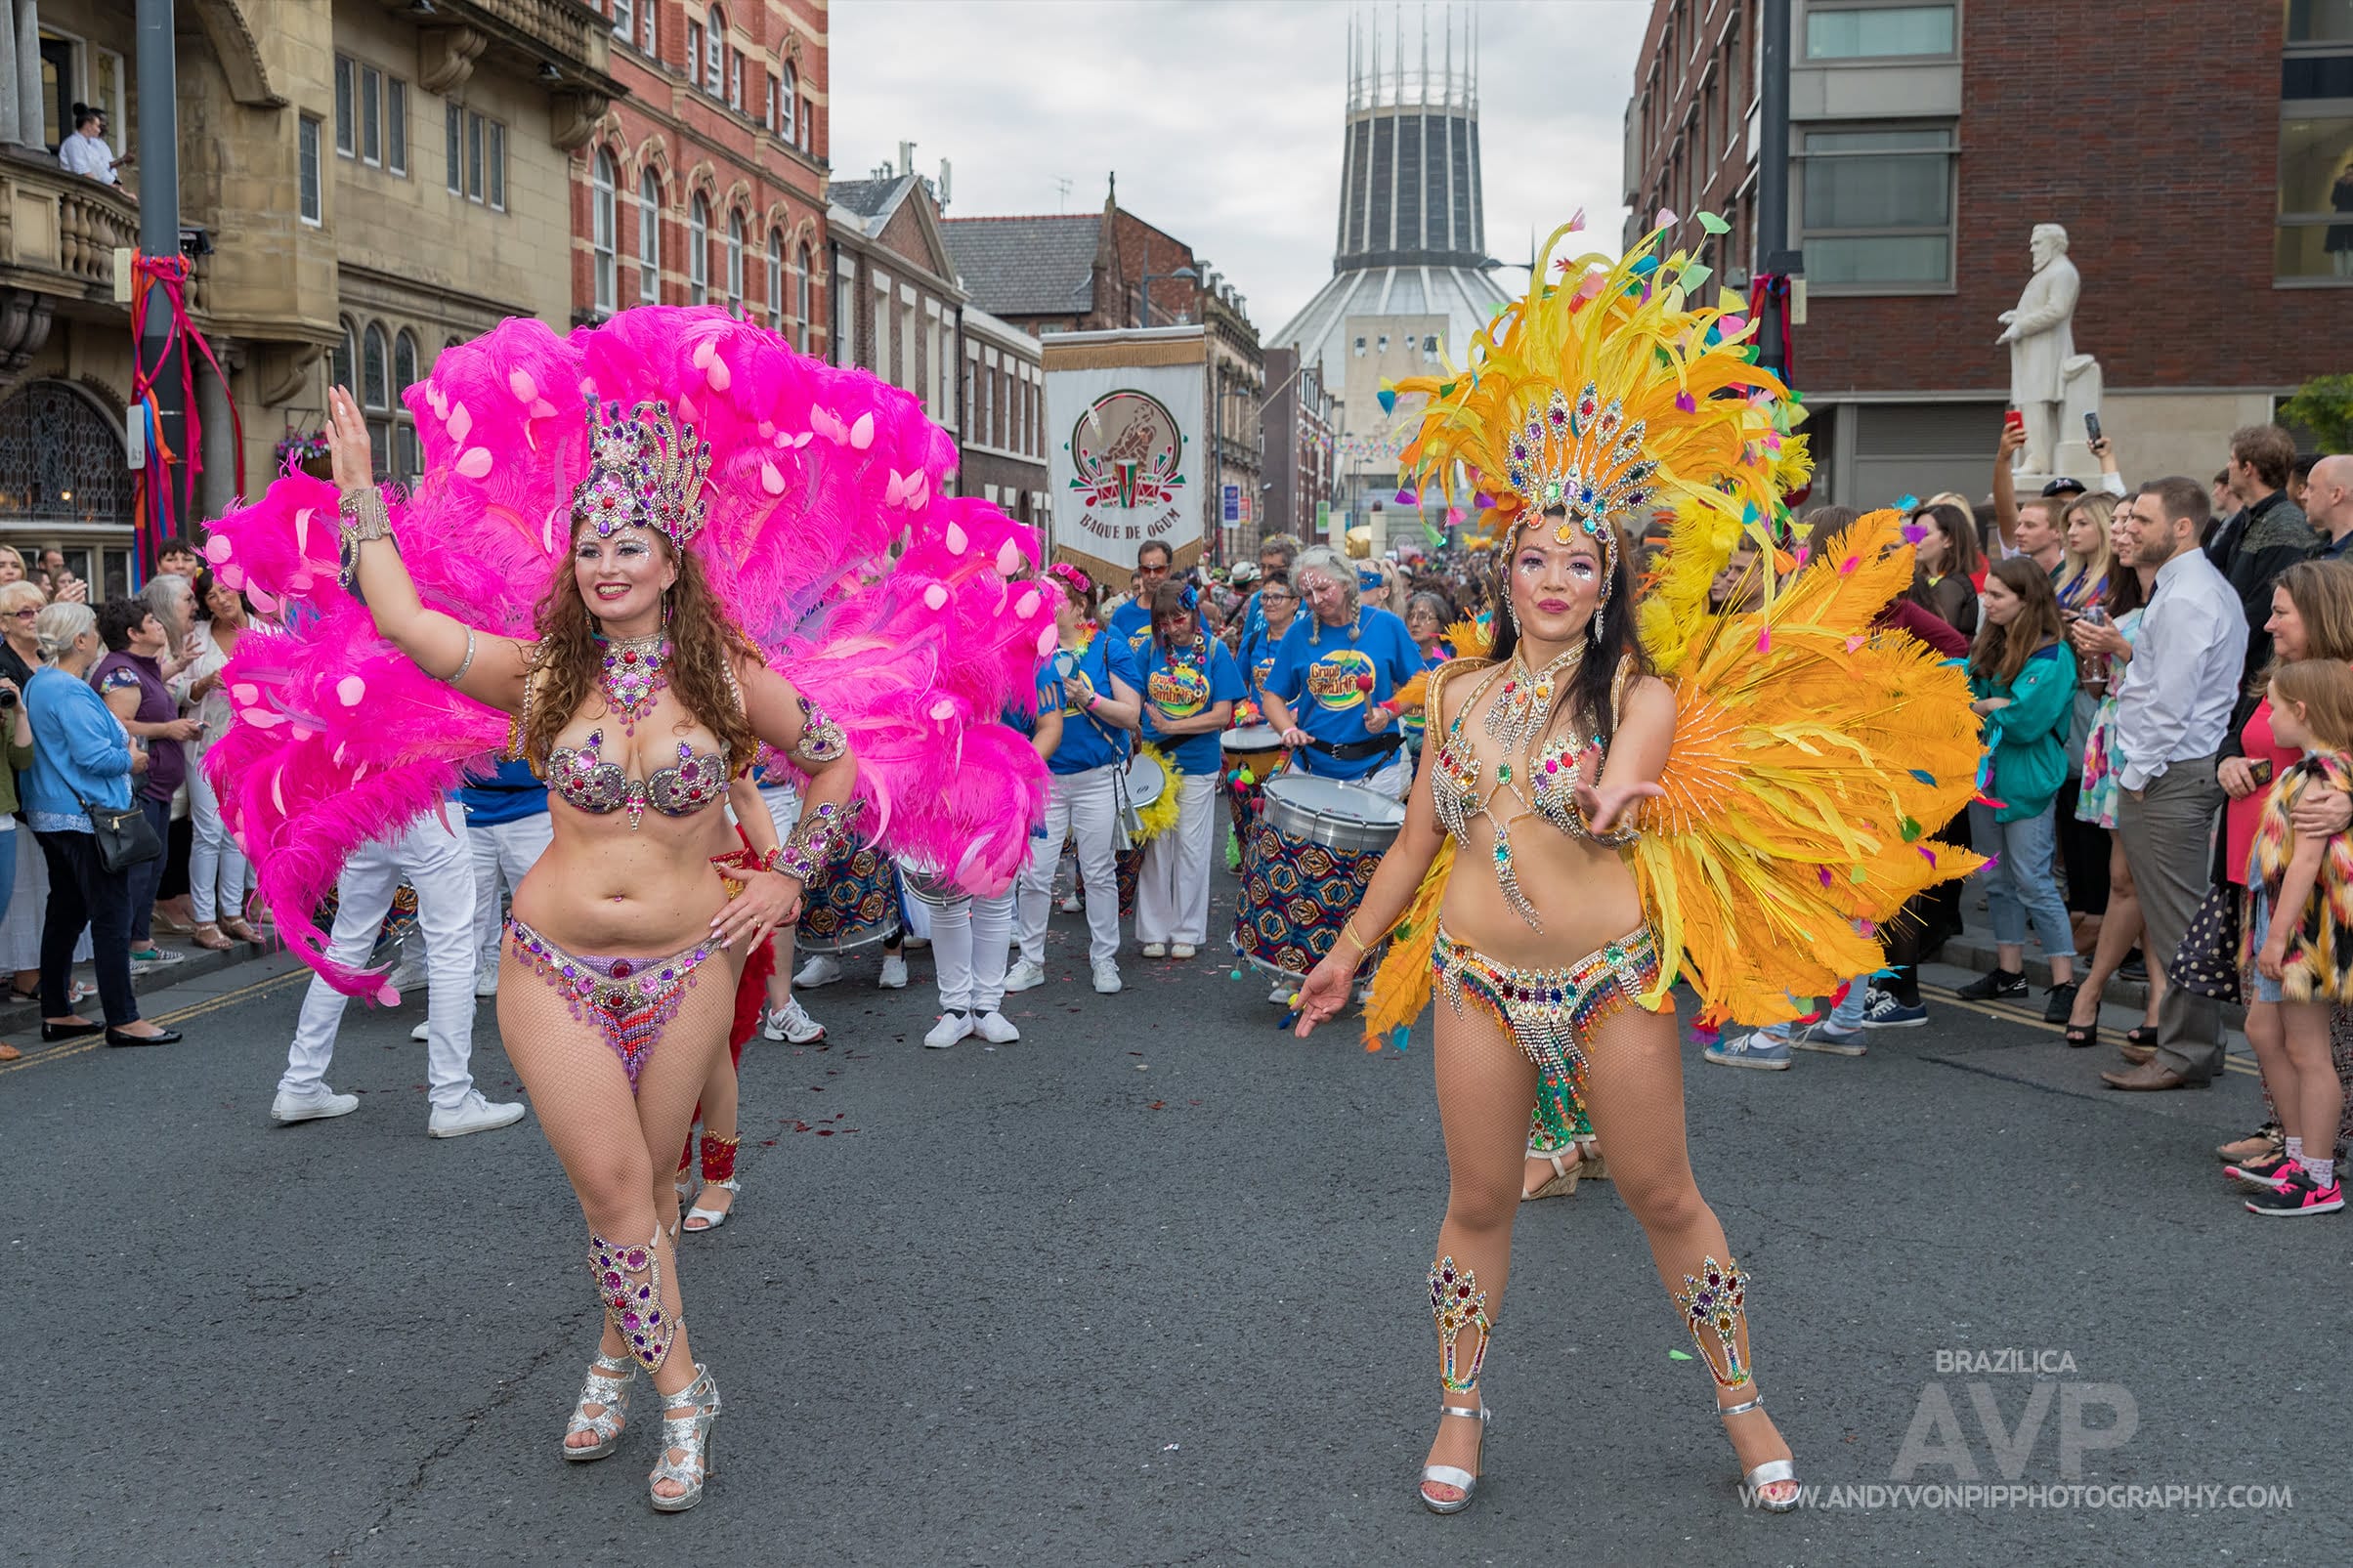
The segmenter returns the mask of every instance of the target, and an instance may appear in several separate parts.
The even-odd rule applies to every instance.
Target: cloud
[[[1415,54],[1426,12],[1434,55],[1441,47],[1445,5],[1354,7],[1340,0],[1215,4],[1205,0],[837,0],[829,12],[833,159],[836,178],[862,178],[913,140],[916,167],[936,176],[942,158],[953,163],[952,217],[1099,209],[1114,171],[1122,205],[1188,243],[1248,297],[1250,315],[1262,333],[1272,333],[1330,276],[1338,213],[1348,17],[1378,12],[1386,40],[1401,19]],[[1648,0],[1483,0],[1478,6],[1481,142],[1488,247],[1505,262],[1524,264],[1529,246],[1582,206],[1592,244],[1613,249],[1623,215],[1622,125]],[[1525,272],[1501,273],[1507,288],[1525,285]]]

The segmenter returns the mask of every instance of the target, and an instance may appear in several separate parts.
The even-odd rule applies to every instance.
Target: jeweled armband
[[[839,759],[847,753],[848,744],[846,736],[840,725],[822,709],[813,704],[804,696],[799,698],[803,718],[803,728],[800,738],[791,750],[794,760],[814,766],[822,766]]]
[[[807,883],[851,842],[851,828],[857,814],[853,807],[834,802],[823,802],[804,811],[792,832],[774,859],[773,870]]]
[[[365,542],[393,537],[389,515],[381,488],[372,487],[358,492],[346,491],[341,496],[340,507],[338,580],[345,591],[353,591],[357,578],[359,549]]]

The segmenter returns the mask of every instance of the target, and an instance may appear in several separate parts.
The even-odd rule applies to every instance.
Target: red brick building
[[[1805,252],[1807,320],[1794,331],[1795,381],[1808,400],[1825,497],[1860,503],[1949,486],[1982,494],[2009,385],[2009,352],[1994,342],[2030,275],[2029,234],[2035,223],[2064,224],[2083,285],[2073,325],[2075,350],[2099,358],[2107,386],[2102,419],[2128,476],[2213,472],[2232,427],[2268,418],[2277,400],[2313,375],[2353,366],[2353,17],[2345,8],[2260,0],[2125,7],[2096,0],[1791,0],[1791,243]],[[1655,0],[1625,120],[1630,239],[1660,209],[1720,212],[1733,225],[1713,260],[1736,287],[1754,268],[1759,0]]]
[[[826,197],[829,142],[827,8],[823,0],[575,0],[604,14],[614,28],[610,72],[629,90],[600,117],[591,141],[574,155],[573,290],[576,319],[593,319],[640,303],[725,305],[822,357],[827,352]]]

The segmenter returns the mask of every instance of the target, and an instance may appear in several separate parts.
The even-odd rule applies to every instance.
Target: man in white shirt
[[[2160,961],[2174,953],[2210,884],[2211,833],[2224,797],[2216,778],[2216,761],[2239,692],[2248,629],[2239,595],[2198,545],[2210,510],[2205,486],[2175,476],[2146,485],[2117,514],[2140,564],[2160,564],[2133,656],[2118,688],[2114,737],[2120,790],[2118,826],[2146,923],[2145,950]],[[2209,1083],[2223,1066],[2216,1003],[2175,985],[2161,1003],[2156,1055],[2128,1071],[2102,1074],[2111,1088],[2160,1090]]]
[[[61,143],[59,156],[61,163],[67,171],[110,186],[118,184],[116,169],[120,164],[132,161],[129,153],[117,159],[105,139],[106,122],[103,110],[77,104],[73,109],[75,130]]]

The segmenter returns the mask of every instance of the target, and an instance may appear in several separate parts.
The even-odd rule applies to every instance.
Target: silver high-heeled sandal
[[[1468,1507],[1473,1500],[1480,1475],[1455,1466],[1425,1465],[1416,1493],[1424,1506],[1432,1512],[1442,1515],[1457,1513]],[[1492,1419],[1492,1411],[1482,1403],[1476,1408],[1440,1405],[1442,1416],[1478,1420],[1480,1426],[1477,1456],[1483,1472],[1483,1442],[1485,1431]],[[1460,1489],[1461,1497],[1451,1502],[1443,1502],[1432,1498],[1427,1489],[1433,1483]]]
[[[657,1511],[678,1512],[694,1507],[703,1498],[706,1481],[713,1471],[710,1437],[712,1425],[721,1409],[718,1389],[705,1365],[696,1363],[696,1378],[679,1393],[663,1396],[663,1453],[649,1476],[650,1501]],[[650,1489],[664,1480],[675,1482],[686,1488],[679,1496],[666,1497]],[[686,1456],[674,1462],[669,1456],[674,1452]],[[673,1411],[688,1411],[692,1414],[673,1415]]]
[[[709,1209],[697,1205],[689,1208],[684,1217],[683,1228],[686,1233],[700,1234],[715,1230],[725,1223],[733,1209],[732,1202],[728,1209]],[[740,1195],[741,1189],[737,1179],[732,1176],[723,1180],[704,1182],[702,1191],[706,1192],[714,1188],[725,1190],[732,1195]]]
[[[1745,1473],[1741,1483],[1745,1501],[1766,1511],[1779,1513],[1791,1511],[1797,1507],[1800,1494],[1794,1487],[1797,1480],[1793,1458],[1764,1462]],[[1719,1417],[1728,1418],[1753,1411],[1763,1411],[1765,1407],[1762,1395],[1734,1405],[1719,1407]],[[1764,1489],[1778,1483],[1790,1483],[1793,1489],[1785,1499],[1775,1501],[1765,1496]]]
[[[607,1356],[600,1351],[594,1358],[574,1412],[567,1424],[562,1454],[565,1461],[580,1462],[601,1459],[614,1451],[622,1432],[631,1389],[638,1370],[634,1362]],[[573,1446],[568,1439],[581,1432],[593,1432],[598,1440],[589,1446]],[[585,1412],[591,1404],[602,1408],[592,1417]]]

